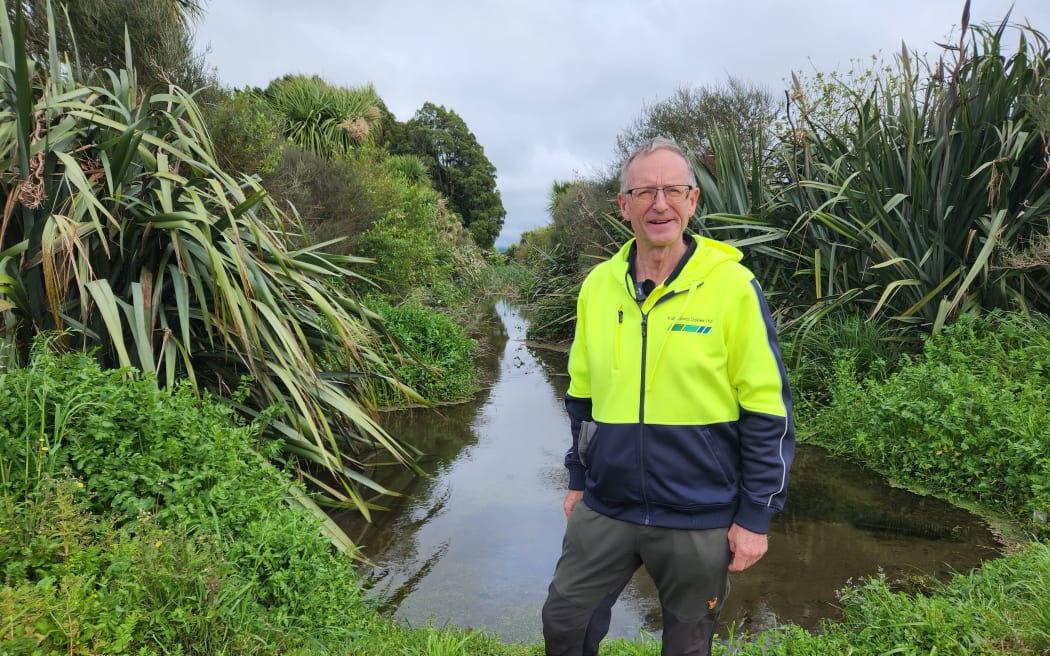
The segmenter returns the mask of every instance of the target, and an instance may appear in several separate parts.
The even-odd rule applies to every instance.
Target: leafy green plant
[[[218,164],[225,170],[234,173],[250,175],[271,173],[276,169],[286,143],[278,120],[264,100],[253,92],[233,90],[216,93],[216,98],[201,105]]]
[[[790,380],[796,417],[807,417],[819,411],[832,401],[834,392],[839,388],[828,383],[847,370],[849,381],[883,378],[896,370],[901,355],[916,350],[918,346],[898,341],[886,322],[867,321],[862,317],[839,314],[827,315],[822,321],[808,324],[798,324],[781,336],[781,348]]]
[[[356,277],[359,258],[324,253],[319,246],[294,247],[300,227],[277,209],[254,178],[228,176],[215,161],[198,106],[183,90],[143,97],[129,69],[108,72],[108,86],[84,87],[53,48],[44,63],[27,58],[21,21],[9,22],[6,6],[0,24],[3,64],[0,68],[0,148],[8,175],[0,179],[0,199],[5,207],[0,242],[0,338],[23,363],[36,333],[54,329],[68,335],[64,346],[91,352],[107,366],[133,367],[156,375],[160,383],[170,387],[183,378],[199,392],[227,393],[247,375],[255,381],[240,410],[254,418],[274,404],[283,410],[267,424],[267,434],[338,482],[326,485],[331,500],[370,513],[361,490],[386,491],[362,474],[364,461],[378,451],[412,467],[412,451],[377,424],[371,393],[381,379],[397,386],[379,352],[383,337],[379,317],[367,311],[340,281]],[[341,371],[324,371],[321,354],[340,352]],[[314,468],[302,468],[304,478],[321,483]]]
[[[245,423],[226,405],[197,397],[187,386],[160,391],[150,377],[125,370],[102,370],[91,357],[75,354],[59,356],[40,348],[29,367],[0,372],[0,395],[9,400],[0,414],[0,430],[7,434],[63,434],[62,446],[51,452],[51,471],[30,470],[20,484],[0,487],[0,557],[3,579],[0,604],[6,623],[0,635],[0,651],[7,653],[135,653],[138,649],[188,653],[283,653],[312,644],[344,645],[355,639],[357,627],[374,610],[364,599],[349,555],[333,551],[316,515],[288,504],[302,490],[256,451],[260,426]],[[16,463],[33,456],[4,444],[3,461]],[[47,393],[25,393],[44,387]]]
[[[959,46],[947,51],[946,58],[931,65],[903,51],[898,58],[898,72],[876,79],[870,89],[852,89],[845,95],[853,121],[821,126],[802,104],[800,121],[781,147],[781,161],[790,162],[793,182],[778,196],[792,207],[795,220],[787,248],[799,254],[796,271],[812,281],[808,291],[815,312],[840,303],[858,306],[868,315],[886,317],[919,331],[937,331],[960,314],[988,309],[1046,310],[1050,300],[1039,270],[1009,266],[1013,254],[1046,230],[1050,203],[1050,177],[1044,155],[1046,139],[1024,98],[1041,95],[1050,67],[1050,48],[1044,35],[1029,27],[1020,28],[1016,50],[1005,52],[1006,19],[996,28],[963,24]]]
[[[290,144],[284,148],[274,171],[262,175],[263,185],[276,201],[293,208],[305,229],[304,242],[322,244],[325,252],[343,255],[355,252],[360,235],[367,231],[381,214],[386,203],[386,198],[377,198],[372,185],[371,162],[361,163],[358,158],[344,158],[330,161],[295,144]],[[364,288],[375,288],[369,279],[351,278]],[[364,272],[370,274],[371,263],[364,264],[365,256],[359,255]]]
[[[383,317],[386,325],[404,351],[395,353],[392,348],[387,357],[398,362],[395,372],[397,376],[430,403],[458,402],[470,398],[478,389],[477,375],[473,359],[476,344],[447,316],[416,303],[393,306],[383,300],[369,301],[369,306]],[[389,396],[384,399],[393,405],[401,402],[400,398]]]
[[[504,258],[501,254],[498,258],[490,258],[489,265],[482,270],[481,275],[480,287],[488,294],[497,296],[512,297],[516,296],[524,285],[530,280],[530,272],[525,266],[509,258]]]
[[[899,653],[993,654],[1010,653],[1040,653],[1050,647],[1050,635],[1038,625],[1046,615],[1049,606],[1040,591],[1050,573],[1047,546],[1034,542],[1024,553],[985,563],[979,572],[957,575],[944,585],[935,589],[936,594],[911,596],[892,591],[890,583],[883,578],[872,579],[857,587],[843,589],[841,600],[844,616],[842,629],[853,635],[851,644],[876,646],[880,649],[896,648]],[[1015,618],[1027,618],[1018,623]]]
[[[420,184],[429,180],[429,173],[425,162],[418,155],[408,154],[393,155],[385,159],[382,166],[385,171],[401,178],[407,183],[411,185]]]
[[[383,199],[384,212],[364,231],[353,239],[357,254],[375,259],[370,275],[386,298],[398,301],[411,298],[432,306],[452,305],[458,300],[464,300],[478,285],[471,277],[486,265],[477,248],[466,238],[457,216],[449,210],[443,198],[427,184],[407,185],[399,176],[387,175],[372,175],[371,194]],[[454,287],[461,287],[463,291],[456,293]]]
[[[806,423],[817,431],[814,439],[838,453],[856,458],[898,480],[974,501],[1026,524],[1034,533],[1047,533],[1045,518],[1050,505],[1050,423],[1050,332],[1045,319],[1029,319],[1021,315],[993,314],[983,318],[968,314],[927,343],[924,353],[902,360],[902,368],[893,374],[861,378],[851,361],[839,361],[834,370],[833,397],[827,409]]]
[[[332,86],[317,76],[287,75],[271,82],[261,94],[282,121],[286,136],[289,140],[327,160],[346,157],[360,146],[374,143],[384,104],[371,85],[358,88],[345,88]]]

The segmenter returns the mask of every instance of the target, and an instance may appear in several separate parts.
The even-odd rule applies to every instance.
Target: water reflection
[[[500,302],[488,323],[493,385],[472,403],[434,411],[418,410],[392,414],[385,424],[430,455],[423,465],[431,475],[423,479],[398,472],[378,476],[385,485],[406,492],[405,500],[367,526],[350,517],[335,517],[378,566],[367,573],[393,615],[413,625],[454,623],[462,626],[483,627],[509,641],[540,640],[539,613],[558,553],[565,521],[561,508],[567,477],[561,462],[568,441],[567,422],[561,400],[567,384],[564,354],[530,348],[524,341],[526,322],[510,304]],[[813,629],[823,617],[833,617],[836,590],[880,571],[892,579],[967,570],[996,555],[996,545],[990,531],[969,514],[940,502],[895,489],[865,470],[828,458],[817,448],[800,446],[797,452],[786,510],[771,526],[769,555],[748,571],[732,577],[732,589],[722,621],[753,632],[789,622]],[[635,637],[642,631],[659,635],[659,606],[651,580],[640,570],[614,609],[612,636]]]

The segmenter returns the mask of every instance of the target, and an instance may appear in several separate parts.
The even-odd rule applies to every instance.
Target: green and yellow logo
[[[671,328],[671,332],[683,332],[701,334],[708,334],[712,329],[710,325],[702,325],[687,323],[676,323]]]

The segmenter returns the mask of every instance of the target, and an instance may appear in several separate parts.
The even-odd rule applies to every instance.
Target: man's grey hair
[[[657,136],[642,143],[633,151],[624,163],[620,172],[620,193],[627,192],[627,171],[632,162],[639,156],[649,154],[659,150],[669,150],[681,156],[686,162],[690,175],[690,184],[696,187],[696,180],[691,159],[687,153],[676,142],[669,138],[661,136]]]

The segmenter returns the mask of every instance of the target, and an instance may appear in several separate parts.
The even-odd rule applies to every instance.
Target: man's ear
[[[617,199],[621,217],[626,223],[630,222],[627,206],[626,200],[622,194],[618,194]]]

